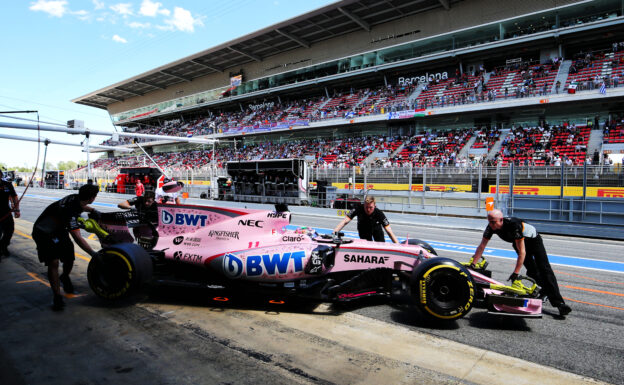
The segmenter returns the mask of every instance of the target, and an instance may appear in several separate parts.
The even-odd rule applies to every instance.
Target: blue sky
[[[176,0],[46,0],[26,1],[3,1],[0,14],[0,45],[2,50],[0,90],[0,111],[19,110],[38,110],[41,121],[61,123],[74,119],[83,120],[86,126],[93,129],[113,131],[107,111],[71,103],[72,99],[230,40],[334,2],[329,0],[213,0],[198,1]],[[34,166],[36,159],[37,143],[0,139],[0,162],[10,166]],[[47,158],[49,162],[86,160],[86,154],[78,147],[49,145]],[[82,137],[42,132],[42,137],[79,143]],[[0,128],[0,134],[36,137],[35,131]],[[36,119],[35,113],[14,116]],[[17,121],[0,117],[1,122]],[[95,137],[94,142],[99,142],[104,137]]]

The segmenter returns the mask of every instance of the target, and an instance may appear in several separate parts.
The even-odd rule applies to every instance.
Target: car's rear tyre
[[[102,249],[97,255],[92,258],[88,266],[87,274],[89,285],[96,295],[107,300],[117,300],[126,299],[137,293],[142,286],[151,279],[153,270],[151,258],[145,250],[136,244],[127,243],[116,245]]]
[[[475,285],[472,277],[465,267],[452,259],[444,258],[433,258],[425,261],[416,267],[412,274],[409,291],[424,315],[443,320],[451,320],[463,317],[471,310],[475,299]]]
[[[434,248],[427,243],[427,242],[417,239],[408,239],[407,244],[412,245],[416,245],[420,246],[429,252],[435,255],[437,255],[437,253]]]

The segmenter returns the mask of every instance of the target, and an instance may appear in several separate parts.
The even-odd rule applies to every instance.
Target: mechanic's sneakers
[[[63,286],[65,293],[71,294],[75,293],[74,287],[68,275],[62,274],[58,277]]]
[[[55,311],[60,311],[64,309],[65,305],[65,303],[61,295],[55,295],[53,299],[52,310]]]
[[[572,309],[566,304],[562,304],[558,306],[557,306],[560,316],[564,317],[565,316],[570,313]]]

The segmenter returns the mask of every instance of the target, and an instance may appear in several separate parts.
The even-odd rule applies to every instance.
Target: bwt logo
[[[303,271],[303,261],[306,256],[305,251],[290,252],[247,256],[244,261],[234,254],[225,254],[223,261],[223,270],[226,275],[231,278],[240,278],[243,274],[243,267],[246,277],[256,277],[266,275],[286,274],[292,261],[293,268],[292,272],[299,272]]]
[[[161,218],[161,222],[164,224],[170,224],[173,222],[174,218],[172,214],[165,210],[162,210]]]
[[[194,226],[205,226],[208,218],[208,215],[191,214],[181,213],[177,213],[174,215],[167,211],[163,209],[161,216],[161,222],[166,225],[173,224],[183,226],[181,225]]]

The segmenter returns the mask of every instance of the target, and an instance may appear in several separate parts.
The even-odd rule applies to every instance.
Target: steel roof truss
[[[242,55],[250,58],[256,61],[261,62],[262,60],[261,58],[257,56],[232,47],[226,47],[228,48],[232,51],[238,53]]]
[[[297,43],[303,47],[308,48],[310,48],[310,43],[301,38],[298,37],[287,32],[283,31],[279,29],[275,29],[276,32],[281,35]]]

